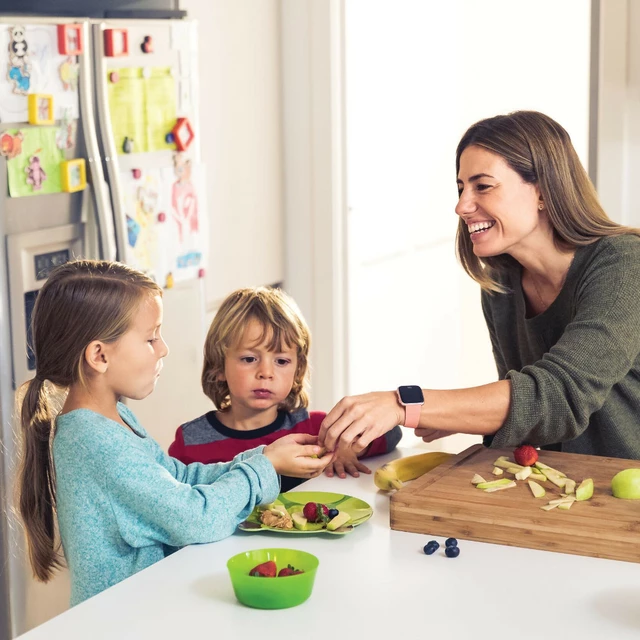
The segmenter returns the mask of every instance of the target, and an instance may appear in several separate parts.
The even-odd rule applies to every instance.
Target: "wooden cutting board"
[[[619,471],[628,468],[640,468],[640,461],[554,452],[541,451],[539,461],[563,472],[578,483],[586,478],[593,478],[595,487],[593,496],[589,501],[575,502],[568,511],[539,509],[551,499],[560,497],[561,490],[550,482],[539,482],[546,490],[545,498],[535,499],[526,481],[518,481],[516,487],[487,494],[470,483],[476,472],[488,481],[498,479],[492,475],[493,463],[502,454],[513,460],[513,450],[488,449],[479,444],[472,446],[404,487],[391,496],[391,529],[544,550],[636,562],[640,562],[640,500],[622,500],[613,497],[610,486],[612,477]],[[505,472],[502,477],[514,478]]]

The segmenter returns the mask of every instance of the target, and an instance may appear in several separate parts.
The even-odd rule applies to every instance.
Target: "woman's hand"
[[[428,443],[438,439],[452,435],[452,432],[428,428],[423,428],[417,427],[415,430],[415,435],[423,439],[424,442]]]
[[[320,457],[311,457],[323,454],[323,448],[317,445],[318,437],[309,434],[293,433],[278,439],[264,448],[263,453],[270,461],[278,474],[302,478],[312,478],[318,476],[333,459],[333,453],[328,453]]]
[[[346,478],[347,473],[354,477],[359,477],[360,473],[371,474],[371,470],[365,465],[359,461],[358,457],[352,449],[343,447],[339,447],[332,462],[328,464],[325,470],[325,475],[329,477],[336,475],[341,478]]]
[[[342,398],[323,420],[318,436],[319,442],[325,446],[329,451],[333,451],[337,446],[351,448],[356,455],[362,452],[373,440],[382,435],[404,421],[404,409],[398,402],[396,392],[374,392],[365,394]]]

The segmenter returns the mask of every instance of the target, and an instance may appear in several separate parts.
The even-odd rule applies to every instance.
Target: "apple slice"
[[[495,476],[499,476],[503,475],[504,471],[504,470],[498,467],[494,467],[492,471],[492,474]]]
[[[539,470],[532,469],[532,473],[529,477],[529,479],[537,481],[546,481],[547,477],[543,474],[538,471]]]
[[[564,488],[564,492],[567,494],[573,494],[575,490],[576,485],[576,481],[567,478],[565,482]]]
[[[566,502],[558,504],[558,509],[563,510],[569,510],[571,507],[573,503],[573,501],[571,502]]]
[[[584,501],[589,499],[592,497],[594,490],[594,486],[593,479],[589,478],[582,481],[576,489],[575,495],[577,501]]]
[[[515,478],[518,480],[524,480],[528,478],[531,474],[531,467],[524,467],[523,469],[515,474]]]
[[[550,499],[549,504],[553,504],[557,505],[565,503],[571,503],[576,501],[576,500],[575,496],[571,495],[564,498],[560,498],[551,500]]]
[[[542,510],[549,511],[558,507],[558,505],[556,504],[550,505],[552,504],[548,504],[540,507]]]
[[[513,481],[509,481],[509,482],[510,483],[499,486],[491,487],[484,490],[487,493],[489,493],[511,488],[517,486],[517,483]]]
[[[566,477],[562,477],[557,474],[554,470],[548,469],[544,471],[548,480],[560,488],[563,489],[566,483]]]
[[[545,496],[546,492],[544,488],[536,482],[528,479],[528,484],[535,498],[541,498]]]
[[[554,472],[558,475],[562,477],[566,477],[566,475],[562,472],[547,465],[537,460],[534,464],[535,467],[542,470],[542,472],[546,474],[545,472],[548,470],[552,472]]]
[[[523,467],[511,461],[505,456],[501,456],[496,460],[494,461],[493,465],[500,468],[507,469],[513,468],[519,470],[521,470]]]
[[[473,477],[471,481],[472,484],[476,485],[487,482],[483,477],[476,473]]]
[[[503,478],[496,480],[477,484],[476,487],[483,490],[486,489],[490,489],[496,487],[508,485],[515,484],[513,481],[507,478]]]

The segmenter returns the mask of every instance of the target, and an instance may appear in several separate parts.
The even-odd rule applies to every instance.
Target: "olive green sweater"
[[[577,249],[562,290],[545,312],[527,319],[519,265],[501,275],[499,280],[509,288],[509,294],[482,294],[482,303],[500,379],[511,380],[511,404],[508,416],[502,428],[484,442],[494,447],[513,447],[523,443],[577,453],[640,459],[640,238],[632,235],[602,238],[590,245]]]

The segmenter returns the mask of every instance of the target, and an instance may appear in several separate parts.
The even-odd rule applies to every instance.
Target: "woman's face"
[[[458,179],[459,200],[455,210],[464,223],[472,241],[475,255],[479,257],[489,257],[507,253],[517,258],[524,251],[538,249],[541,241],[548,242],[550,225],[544,211],[539,211],[540,193],[537,185],[526,183],[506,162],[502,157],[481,147],[472,145],[466,148],[461,155]]]

